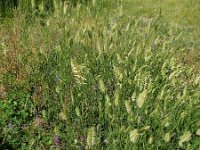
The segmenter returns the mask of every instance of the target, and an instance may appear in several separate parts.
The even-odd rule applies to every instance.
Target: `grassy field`
[[[155,0],[140,0],[142,1],[134,0],[125,0],[124,5],[125,13],[131,16],[141,16],[147,18],[154,18],[155,16],[156,15],[161,14],[162,18],[163,21],[168,25],[173,27],[178,28],[183,31],[181,38],[182,43],[188,51],[187,55],[185,58],[187,62],[191,65],[195,65],[199,71],[200,53],[200,16],[199,12],[200,8],[200,1],[198,0],[183,0],[179,1],[175,0],[167,0],[163,1]]]
[[[63,7],[54,2],[54,12],[45,12],[41,4],[38,11],[31,12],[16,10],[13,18],[3,18],[0,22],[0,124],[0,149],[78,149],[106,149],[110,150],[155,149],[184,149],[193,150],[200,149],[200,76],[199,72],[200,54],[200,15],[198,11],[200,7],[200,2],[196,0],[191,1],[187,0],[177,1],[168,0],[162,1],[148,0],[126,0],[119,2],[111,1],[92,1],[91,5],[79,4],[73,7],[67,3]]]

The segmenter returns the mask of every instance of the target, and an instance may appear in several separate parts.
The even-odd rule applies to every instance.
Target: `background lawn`
[[[181,28],[183,32],[182,35],[182,42],[188,50],[188,52],[185,58],[187,62],[191,65],[195,65],[198,70],[200,69],[199,65],[200,61],[200,7],[200,1],[198,0],[159,0],[124,0],[123,2],[124,10],[125,14],[135,17],[135,16],[140,17],[152,18],[157,15],[161,14],[163,21],[167,23],[169,25],[174,27]]]

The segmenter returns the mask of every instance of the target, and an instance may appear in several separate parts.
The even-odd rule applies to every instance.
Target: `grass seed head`
[[[95,140],[96,136],[95,129],[96,128],[92,127],[88,130],[87,141],[87,145],[90,149],[94,144],[95,146]]]
[[[151,144],[153,143],[153,136],[151,135],[148,140],[148,143]]]
[[[199,128],[196,132],[196,135],[200,136],[200,130]]]
[[[189,131],[185,133],[181,136],[180,135],[179,142],[179,146],[181,147],[184,145],[182,144],[191,140],[191,137],[192,135]]]
[[[68,7],[68,2],[66,0],[63,5],[63,13],[66,14]]]
[[[137,140],[139,136],[138,130],[137,129],[133,129],[135,130],[130,131],[130,140],[132,143],[136,143]]]
[[[134,101],[136,100],[136,95],[135,91],[132,95],[131,100]]]
[[[115,91],[114,100],[114,102],[115,106],[119,106],[119,91]]]
[[[125,102],[125,106],[128,114],[131,114],[132,112],[130,103],[127,99]]]
[[[35,0],[31,0],[32,11],[33,10],[35,10]]]
[[[197,77],[196,78],[194,81],[194,82],[196,85],[200,84],[200,75]]]
[[[81,116],[80,111],[80,110],[77,106],[75,110],[77,116],[80,117]]]
[[[169,142],[171,137],[169,132],[167,132],[164,136],[164,138],[163,138],[165,142],[169,143],[167,142]]]
[[[146,89],[141,93],[140,93],[136,102],[138,107],[141,108],[143,105],[145,101],[147,94],[147,90]]]
[[[106,89],[103,79],[100,79],[99,82],[99,87],[101,91],[101,92],[105,93],[106,91]]]

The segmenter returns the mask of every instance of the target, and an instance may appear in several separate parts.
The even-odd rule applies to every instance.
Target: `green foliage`
[[[65,4],[70,4],[71,6],[75,6],[78,4],[87,4],[87,5],[92,1],[90,0],[27,0],[4,0],[0,2],[1,9],[0,14],[2,17],[9,16],[14,16],[11,14],[16,13],[12,11],[15,9],[17,9],[21,11],[22,14],[25,10],[27,12],[44,11],[54,11],[52,10],[56,9],[56,5],[59,5],[63,8]]]
[[[200,74],[194,73],[193,68],[184,65],[183,57],[186,52],[184,45],[180,44],[183,29],[170,26],[160,14],[152,18],[140,17],[131,18],[123,15],[123,8],[116,3],[110,11],[110,3],[93,1],[87,5],[78,4],[74,7],[63,6],[57,3],[54,12],[49,15],[18,15],[12,23],[1,26],[7,31],[0,31],[1,35],[10,34],[0,41],[1,58],[0,95],[0,140],[0,148],[7,143],[16,149],[133,149],[198,149],[200,145],[199,141],[200,117],[199,107],[200,101]]]

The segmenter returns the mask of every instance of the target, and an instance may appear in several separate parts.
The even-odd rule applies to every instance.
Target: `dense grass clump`
[[[106,7],[101,10],[101,6],[110,6],[93,2],[93,4],[86,6],[79,3],[76,7],[59,8],[50,15],[40,16],[33,14],[16,14],[12,21],[7,21],[0,25],[0,71],[0,148],[12,147],[16,149],[140,149],[198,149],[200,145],[199,139],[200,133],[200,75],[194,71],[195,69],[185,64],[184,57],[186,53],[185,45],[181,45],[182,27],[172,27],[164,20],[162,15],[157,15],[151,18],[139,17],[129,17],[124,15],[122,7],[115,4],[113,11]]]

